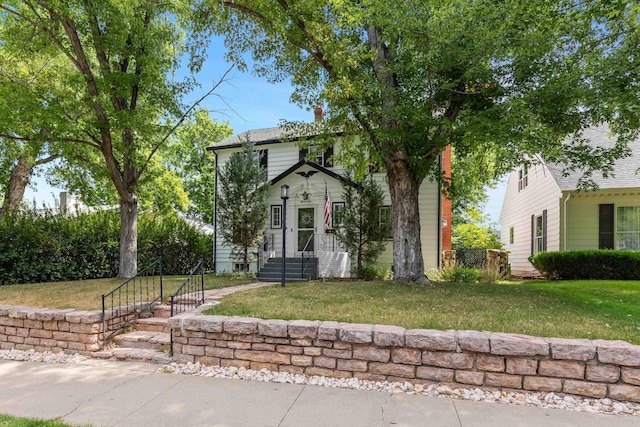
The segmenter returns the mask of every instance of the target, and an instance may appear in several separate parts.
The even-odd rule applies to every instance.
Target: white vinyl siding
[[[501,239],[505,249],[509,251],[509,259],[513,273],[535,272],[535,270],[528,260],[532,248],[531,217],[542,216],[544,210],[547,210],[546,234],[547,238],[547,251],[556,251],[560,249],[560,201],[563,194],[545,165],[533,165],[528,168],[527,175],[527,185],[525,190],[519,190],[520,183],[518,170],[511,173],[508,180],[506,193],[499,222],[502,230]],[[513,227],[513,242],[511,242],[511,231]]]
[[[640,189],[630,189],[612,190],[605,189],[596,191],[572,192],[567,205],[567,250],[592,249],[599,249],[599,204],[613,204],[616,217],[619,215],[618,208],[638,206],[640,199]],[[620,248],[620,236],[618,236],[618,217],[613,225],[616,232],[614,243],[614,248]]]

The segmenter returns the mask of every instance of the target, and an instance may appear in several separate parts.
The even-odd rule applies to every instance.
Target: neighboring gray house
[[[268,279],[265,271],[270,270],[274,273],[271,279],[276,280],[279,276],[282,255],[282,224],[283,202],[281,198],[281,185],[289,185],[289,196],[286,207],[286,256],[288,264],[294,265],[302,259],[313,259],[315,275],[321,277],[349,277],[351,264],[348,255],[335,239],[331,232],[333,212],[345,205],[342,199],[345,168],[333,162],[332,155],[338,152],[341,142],[340,137],[336,136],[334,146],[312,158],[307,157],[308,150],[299,148],[296,138],[283,138],[280,127],[248,131],[207,147],[215,154],[217,170],[221,169],[233,153],[241,150],[242,142],[249,140],[255,145],[255,151],[261,151],[261,164],[266,170],[271,189],[268,196],[270,212],[265,244],[260,247],[258,265],[252,265],[252,271],[261,268],[260,278]],[[441,197],[438,184],[425,179],[421,187],[419,198],[420,202],[421,236],[425,268],[438,267],[440,258],[442,222]],[[214,248],[214,259],[216,272],[230,272],[238,269],[241,265],[239,260],[233,259],[230,248],[221,240],[220,233],[216,233]],[[380,212],[381,217],[391,215],[391,201],[384,171],[372,174],[383,190],[386,205]],[[387,248],[378,259],[378,264],[391,267],[392,263],[392,240],[388,242]],[[216,181],[216,195],[218,190]]]
[[[501,226],[501,241],[509,252],[512,274],[534,274],[535,270],[528,260],[529,256],[537,252],[602,248],[629,249],[640,250],[640,176],[635,172],[640,166],[640,140],[630,143],[632,155],[615,162],[614,173],[606,179],[599,173],[594,173],[592,178],[600,189],[593,191],[577,191],[577,183],[583,172],[573,172],[563,177],[564,166],[544,163],[519,168],[510,174],[499,222]],[[612,146],[614,142],[609,136],[609,130],[604,127],[587,129],[583,134],[595,146]]]

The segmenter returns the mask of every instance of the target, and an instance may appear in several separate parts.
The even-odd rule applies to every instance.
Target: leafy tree
[[[371,176],[356,184],[345,183],[343,197],[345,204],[344,208],[337,211],[334,220],[336,225],[334,232],[336,237],[346,248],[355,264],[352,268],[357,277],[362,277],[364,267],[374,263],[385,247],[391,232],[390,218],[382,213],[382,209],[384,203],[383,192]]]
[[[640,58],[637,54],[639,4],[630,0],[614,2],[560,0],[552,2],[443,1],[415,0],[392,2],[385,0],[340,1],[310,0],[239,0],[235,1],[209,0],[194,4],[205,30],[226,33],[231,58],[242,64],[244,52],[252,52],[258,74],[274,82],[290,77],[295,88],[292,100],[304,106],[326,105],[328,131],[339,129],[343,132],[346,152],[371,152],[382,161],[387,173],[393,209],[394,267],[396,281],[425,281],[419,229],[418,189],[425,178],[441,179],[437,156],[450,143],[460,158],[472,156],[482,148],[496,153],[498,171],[505,171],[539,153],[551,161],[560,161],[591,169],[610,168],[610,157],[625,155],[624,144],[640,125],[638,102],[638,71]],[[588,147],[579,137],[583,127],[608,121],[621,137],[619,145],[609,153]],[[360,150],[349,147],[348,135],[360,135],[350,143],[360,144]],[[567,136],[575,136],[571,143],[563,144]]]
[[[225,138],[231,136],[233,131],[226,122],[218,123],[210,118],[209,112],[204,109],[198,109],[193,117],[185,122],[177,131],[175,136],[170,142],[163,154],[170,168],[176,172],[182,181],[183,186],[188,195],[190,203],[187,213],[195,216],[207,223],[213,224],[214,199],[213,194],[213,187],[215,172],[215,164],[213,159],[206,150],[208,146]]]
[[[155,155],[191,110],[180,103],[181,96],[194,87],[192,79],[176,80],[174,75],[187,48],[181,23],[186,11],[181,2],[154,3],[143,0],[73,0],[64,2],[56,0],[9,0],[0,4],[0,48],[20,58],[42,55],[46,60],[41,68],[53,77],[43,81],[15,105],[16,119],[28,124],[32,129],[47,131],[47,140],[69,144],[75,156],[65,156],[63,167],[76,186],[102,191],[104,198],[116,198],[120,206],[120,258],[119,275],[129,277],[135,275],[137,268],[137,213],[141,187],[146,183],[171,191],[178,179],[162,179],[165,168]],[[10,82],[12,88],[28,88],[31,82],[24,77]],[[3,137],[19,139],[23,134],[13,131]],[[102,184],[108,181],[111,186],[109,190]],[[37,114],[31,114],[33,105]]]
[[[468,208],[465,213],[461,222],[454,224],[452,231],[452,243],[453,249],[466,248],[501,249],[502,245],[498,239],[498,236],[492,232],[492,227],[486,224],[486,217],[474,208]]]
[[[245,141],[243,151],[232,154],[219,173],[220,192],[217,198],[219,227],[224,242],[232,247],[232,255],[242,259],[244,270],[247,271],[251,256],[250,250],[256,247],[265,232],[269,212],[267,198],[269,188],[266,177],[266,171],[260,167],[259,160],[252,144]]]

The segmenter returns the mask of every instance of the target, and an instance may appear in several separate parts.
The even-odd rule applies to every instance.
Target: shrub
[[[0,285],[114,277],[117,273],[119,261],[119,215],[117,211],[102,211],[69,216],[48,214],[41,215],[31,212],[22,212],[14,214],[6,214],[0,218]],[[159,257],[163,256],[163,273],[168,274],[184,274],[194,267],[199,259],[211,261],[211,237],[201,234],[177,216],[159,216],[144,214],[139,217],[138,240],[138,264],[141,269]]]
[[[371,264],[362,267],[361,272],[360,278],[368,281],[375,280],[389,280],[391,277],[391,271],[389,267],[384,267]]]
[[[598,250],[576,250],[578,251],[548,252],[533,255],[528,259],[541,274],[550,279],[569,280],[586,279],[609,280],[640,280],[640,251]]]
[[[499,279],[499,275],[497,271],[485,269],[477,269],[458,267],[441,270],[432,269],[427,272],[427,276],[429,280],[439,282],[443,281],[448,282],[478,283],[487,284],[495,283]]]

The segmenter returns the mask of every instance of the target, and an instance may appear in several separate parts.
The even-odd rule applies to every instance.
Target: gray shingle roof
[[[601,189],[626,188],[640,187],[640,174],[636,174],[636,170],[640,167],[640,138],[629,143],[629,147],[631,151],[631,155],[617,160],[614,164],[614,172],[605,178],[600,172],[594,172],[591,178],[594,183]],[[546,165],[559,186],[561,190],[574,190],[578,187],[578,183],[585,170],[580,170],[570,171],[567,176],[563,176],[564,165],[551,163]],[[583,136],[590,141],[590,145],[610,148],[615,144],[615,140],[610,137],[610,132],[608,127],[598,127],[590,128],[584,131]]]
[[[213,144],[207,148],[208,150],[224,148],[236,147],[240,145],[244,142],[249,141],[255,144],[261,144],[279,141],[282,135],[282,131],[280,127],[274,127],[272,128],[258,129],[246,131],[232,136],[214,144]]]

